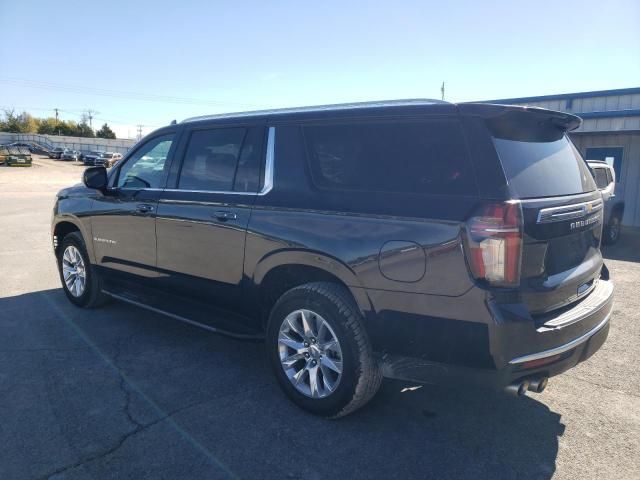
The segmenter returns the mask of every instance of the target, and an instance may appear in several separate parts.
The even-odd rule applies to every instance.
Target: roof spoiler
[[[548,119],[553,125],[566,132],[575,130],[582,124],[582,120],[579,116],[572,114],[538,107],[526,106],[497,104],[483,103],[462,103],[457,105],[461,114],[475,115],[490,119],[495,119],[502,116],[519,116],[523,114],[531,113],[537,116]]]

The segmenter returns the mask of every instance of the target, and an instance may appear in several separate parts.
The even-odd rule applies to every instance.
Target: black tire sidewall
[[[362,367],[360,360],[359,347],[353,333],[347,325],[348,318],[338,305],[325,296],[310,289],[303,289],[297,288],[286,293],[277,303],[271,313],[266,336],[266,349],[273,370],[280,385],[290,398],[299,406],[316,414],[331,417],[339,413],[354,397],[357,384]],[[341,349],[343,361],[343,370],[339,385],[334,392],[325,398],[313,399],[299,392],[291,383],[281,366],[278,349],[278,336],[280,327],[285,317],[292,312],[299,309],[308,309],[320,315],[331,327],[338,338]],[[356,313],[350,312],[351,316]]]
[[[57,256],[58,269],[63,289],[68,299],[74,304],[81,307],[87,306],[91,300],[94,286],[92,269],[84,243],[78,234],[73,233],[64,237]],[[62,260],[65,249],[71,245],[75,246],[80,253],[84,262],[86,275],[85,289],[82,295],[78,297],[71,294],[68,289],[64,280],[62,269]]]
[[[616,233],[615,238],[612,238],[610,233],[609,236],[609,240],[611,244],[615,244],[619,238],[620,230],[620,220],[617,216],[613,216],[610,222],[609,228],[611,229],[612,226],[616,228]]]
[[[611,245],[616,244],[618,240],[620,235],[620,219],[617,215],[613,215],[609,221],[605,229],[604,236],[604,243],[607,245]],[[611,227],[616,224],[614,223],[617,222],[617,234],[615,238],[611,239]]]

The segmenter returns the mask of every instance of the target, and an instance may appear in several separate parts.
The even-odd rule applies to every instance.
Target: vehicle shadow
[[[603,246],[602,251],[605,259],[618,260],[625,261],[640,262],[640,230],[631,228],[624,228],[621,232],[618,242],[614,245],[607,246]]]
[[[84,310],[71,306],[60,289],[54,289],[0,299],[0,387],[13,393],[5,397],[0,408],[4,424],[0,432],[0,442],[8,448],[3,478],[34,477],[70,471],[82,477],[178,478],[180,472],[189,478],[299,478],[308,479],[377,478],[548,479],[554,474],[559,438],[565,431],[560,416],[541,402],[545,395],[516,399],[497,393],[420,386],[389,380],[370,404],[348,417],[333,421],[312,416],[294,406],[284,397],[270,372],[261,343],[243,342],[218,336],[132,306],[115,302],[101,309]],[[29,431],[47,428],[48,435],[32,435]]]

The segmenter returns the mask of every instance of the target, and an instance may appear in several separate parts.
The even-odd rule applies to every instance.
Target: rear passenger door
[[[210,126],[203,128],[193,128],[185,132],[181,164],[172,172],[167,188],[160,193],[156,225],[157,247],[157,267],[166,273],[166,283],[174,291],[228,308],[233,308],[237,304],[242,280],[246,231],[251,211],[259,186],[266,131],[263,126]]]

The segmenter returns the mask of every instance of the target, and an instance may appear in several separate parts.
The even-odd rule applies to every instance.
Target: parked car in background
[[[623,199],[623,193],[619,190],[616,195],[616,180],[615,169],[605,161],[597,160],[586,160],[591,169],[595,182],[602,195],[604,203],[603,238],[603,243],[611,245],[616,243],[619,239],[622,221],[625,205]]]
[[[115,165],[118,161],[122,159],[122,154],[113,152],[103,152],[100,156],[95,159],[95,166],[101,165],[109,168]]]
[[[402,101],[289,109],[195,118],[157,130],[139,142],[115,168],[91,167],[84,170],[84,183],[59,192],[52,216],[52,239],[64,293],[79,307],[97,307],[111,296],[204,328],[241,338],[264,339],[267,357],[280,387],[293,402],[312,413],[334,418],[349,414],[369,401],[380,387],[382,376],[413,382],[502,389],[517,396],[544,390],[548,380],[592,356],[607,339],[613,304],[613,287],[600,250],[603,202],[586,163],[566,134],[582,123],[576,115],[537,108],[434,101]],[[244,382],[240,367],[235,381]]]
[[[61,147],[57,147],[55,148],[49,152],[48,157],[54,159],[60,159],[62,154],[65,150],[66,149]]]
[[[33,146],[31,143],[19,142],[15,142],[8,145],[10,145],[10,146],[27,148],[31,154],[33,151]]]
[[[0,164],[4,164],[6,166],[32,166],[32,158],[31,153],[28,148],[10,145],[0,145]]]
[[[78,151],[70,149],[66,149],[62,152],[61,156],[61,160],[69,160],[78,161],[80,153]]]
[[[84,164],[84,165],[91,166],[96,165],[96,159],[100,157],[100,156],[105,152],[96,150],[93,150],[86,153],[82,154],[82,158],[81,158]]]

